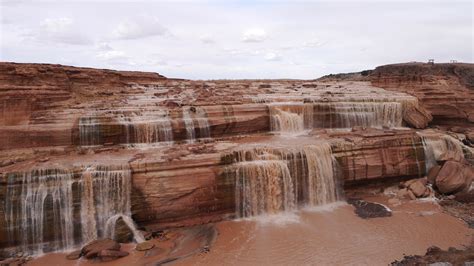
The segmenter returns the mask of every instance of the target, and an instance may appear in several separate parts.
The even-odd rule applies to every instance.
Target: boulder
[[[98,257],[103,261],[110,261],[123,257],[128,256],[129,254],[128,252],[116,250],[102,250],[98,253],[97,257]]]
[[[133,242],[133,240],[134,236],[132,231],[129,227],[123,220],[124,219],[120,218],[116,221],[113,239],[118,242],[121,243],[128,243]]]
[[[397,193],[397,198],[402,199],[404,199],[409,198],[408,191],[408,189],[406,188],[402,188],[404,189],[400,189]]]
[[[95,240],[89,243],[82,248],[81,251],[85,258],[90,259],[97,257],[98,254],[103,250],[114,250],[119,251],[120,249],[120,244],[110,239],[98,239],[100,240]]]
[[[418,180],[416,180],[416,181],[410,184],[409,187],[410,191],[412,191],[415,196],[418,197],[423,197],[427,189],[425,185],[422,181]]]
[[[458,151],[453,150],[449,150],[447,151],[441,155],[439,157],[437,160],[441,164],[447,161],[455,161],[459,162],[464,163],[465,161],[463,153]]]
[[[71,260],[76,260],[80,258],[81,256],[81,250],[77,250],[75,251],[74,251],[66,255],[66,259]]]
[[[414,191],[408,190],[407,193],[409,199],[414,200],[416,199],[416,197],[414,193],[412,192]]]
[[[382,217],[387,217],[392,216],[392,212],[389,208],[384,205],[378,203],[372,202],[368,202],[363,200],[355,199],[348,199],[348,203],[354,206],[355,208],[355,213],[360,217],[364,219]]]
[[[419,129],[426,128],[433,118],[430,112],[421,106],[413,105],[414,106],[409,106],[405,111],[403,115],[403,120],[411,127]]]
[[[427,175],[428,182],[431,184],[435,184],[435,180],[441,168],[441,166],[437,165],[434,166],[430,168]]]
[[[439,172],[435,180],[436,186],[441,193],[447,194],[454,193],[460,191],[469,187],[471,183],[474,178],[474,170],[472,166],[455,161],[447,161],[442,167]]]
[[[155,247],[156,246],[152,243],[148,241],[144,241],[146,242],[142,242],[137,244],[135,249],[139,251],[144,251],[149,250]]]

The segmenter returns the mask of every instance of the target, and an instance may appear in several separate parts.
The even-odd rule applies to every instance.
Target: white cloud
[[[325,42],[318,39],[316,39],[312,40],[303,42],[303,46],[306,47],[320,47],[324,45],[325,43]]]
[[[46,41],[69,44],[80,45],[90,44],[91,40],[84,34],[80,30],[71,18],[64,17],[62,18],[48,18],[43,20],[40,24],[39,30],[30,34],[34,38],[39,40]]]
[[[213,37],[214,36],[208,35],[210,34],[206,34],[201,36],[200,37],[201,42],[207,44],[211,44],[215,43],[215,41]]]
[[[267,34],[264,29],[255,28],[253,29],[249,29],[243,32],[242,37],[242,41],[247,42],[261,42],[267,39]]]
[[[271,61],[278,61],[282,59],[281,55],[278,54],[273,52],[269,52],[267,53],[266,53],[264,58],[266,59],[264,60]]]
[[[128,58],[124,52],[123,51],[112,50],[108,51],[99,52],[96,57],[98,58],[105,61],[112,61],[123,60]]]
[[[161,25],[156,17],[150,16],[140,16],[133,19],[128,19],[117,26],[112,33],[112,37],[116,39],[138,39],[153,36],[165,35],[169,32],[165,27]]]
[[[102,51],[110,51],[114,49],[108,44],[110,43],[104,42],[100,43],[96,45],[97,50]]]

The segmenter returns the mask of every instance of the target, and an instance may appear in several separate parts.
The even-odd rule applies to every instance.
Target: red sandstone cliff
[[[457,63],[447,64],[438,64],[409,63],[403,64],[386,65],[378,67],[371,73],[370,78],[373,85],[389,90],[405,92],[418,97],[421,102],[432,114],[434,118],[433,124],[448,125],[460,125],[466,127],[472,127],[474,122],[474,64]]]
[[[331,144],[331,152],[337,163],[337,178],[349,184],[360,184],[371,180],[419,177],[426,173],[426,161],[422,138],[414,129],[396,130],[400,126],[425,128],[430,116],[421,109],[408,109],[417,107],[417,99],[399,91],[417,96],[435,116],[436,122],[442,123],[445,119],[454,120],[465,125],[472,122],[472,65],[446,66],[404,65],[378,67],[371,75],[372,83],[348,78],[343,81],[271,80],[209,81],[174,80],[165,78],[155,73],[129,72],[70,67],[55,65],[0,63],[0,180],[0,199],[5,200],[12,190],[19,191],[23,188],[21,173],[34,169],[65,168],[73,173],[75,179],[82,179],[83,166],[96,165],[123,164],[129,166],[132,177],[131,210],[134,218],[140,225],[159,228],[220,220],[235,215],[235,180],[225,175],[226,168],[234,161],[226,161],[236,148],[262,146],[270,150],[281,144],[280,149],[295,151],[293,160],[296,165],[305,159],[298,153],[308,145],[318,145],[323,141]],[[283,139],[271,132],[274,112],[288,113],[291,117],[301,118],[307,110],[305,106],[310,106],[311,133]],[[157,145],[157,122],[166,117],[168,134],[172,136],[173,145]],[[187,109],[193,110],[193,132],[201,141],[188,143],[189,118],[184,118]],[[0,249],[13,244],[7,241],[6,222],[0,219]],[[383,122],[375,125],[379,129],[364,129],[372,125],[366,120],[378,119]],[[78,122],[83,118],[93,121],[81,129]],[[331,132],[332,128],[352,128],[342,132]],[[73,205],[80,206],[80,193],[75,191],[78,196]],[[303,177],[305,169],[293,170]],[[144,144],[147,149],[135,148],[135,144]],[[197,116],[196,109],[203,111],[204,116]],[[84,141],[97,136],[97,141]],[[146,137],[137,141],[139,133]],[[412,117],[405,113],[416,113]]]

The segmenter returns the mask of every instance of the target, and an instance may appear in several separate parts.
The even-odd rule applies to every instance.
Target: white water
[[[425,155],[425,162],[426,172],[428,172],[433,166],[437,165],[437,160],[439,160],[444,153],[450,152],[450,154],[455,156],[459,158],[464,158],[463,148],[463,144],[459,141],[448,135],[428,135],[418,134],[422,137],[422,141]]]
[[[269,105],[271,131],[280,132],[302,132],[305,130],[316,128],[351,128],[359,126],[362,127],[371,127],[378,128],[387,127],[391,128],[402,127],[403,117],[403,108],[404,104],[399,102],[374,102],[367,101],[363,102],[331,102],[300,104],[283,104],[277,105],[273,104]]]
[[[9,183],[7,187],[7,197],[5,209],[5,215],[9,240],[20,239],[19,248],[24,251],[29,251],[32,253],[39,254],[43,253],[44,243],[48,238],[50,243],[48,249],[57,250],[66,250],[72,248],[74,244],[73,209],[73,195],[72,191],[73,175],[70,171],[59,169],[41,169],[23,173],[21,180],[21,187],[14,183],[19,180],[13,175],[9,176]],[[45,236],[44,233],[45,226],[50,226],[55,228],[52,236]]]
[[[182,118],[186,128],[187,138],[187,143],[194,143],[196,139],[196,135],[199,138],[210,138],[210,128],[208,120],[206,111],[199,107],[183,107],[182,111],[183,115]]]
[[[100,124],[96,117],[81,117],[79,120],[79,125],[78,123],[79,129],[80,145],[83,146],[90,146],[102,144],[101,143]]]
[[[235,189],[236,211],[237,217],[252,217],[252,216],[273,214],[295,210],[298,205],[316,206],[335,202],[340,198],[333,168],[333,158],[330,145],[322,142],[318,145],[312,145],[300,148],[274,149],[266,147],[256,147],[234,151],[235,163],[228,168],[229,173],[233,174],[236,184]]]
[[[129,228],[132,232],[134,237],[134,240],[138,243],[144,242],[145,240],[143,236],[136,228],[136,226],[134,222],[131,218],[130,216],[122,214],[118,214],[111,217],[106,221],[105,228],[105,233],[104,235],[105,237],[113,239],[115,235],[116,224],[119,219],[123,219],[122,220]]]
[[[81,178],[75,180],[72,171],[57,169],[41,169],[23,173],[21,178],[13,174],[8,177],[7,196],[10,200],[5,201],[5,217],[9,240],[21,239],[21,243],[14,243],[20,251],[31,254],[40,254],[46,251],[52,251],[69,250],[95,239],[112,236],[106,232],[114,232],[115,224],[118,218],[122,218],[134,234],[136,241],[142,241],[143,238],[136,229],[131,217],[130,195],[131,191],[131,171],[127,165],[103,166],[87,167],[82,174]],[[80,222],[76,221],[75,210],[80,212]],[[73,193],[73,187],[79,188],[78,193]],[[80,232],[81,238],[76,240],[75,238]],[[80,206],[73,204],[79,202]]]
[[[131,191],[131,171],[127,165],[120,166],[98,166],[92,171],[88,170],[84,172],[83,191],[87,193],[84,194],[81,208],[81,212],[88,214],[82,216],[82,224],[87,226],[83,230],[83,242],[88,242],[94,239],[93,237],[97,238],[110,237],[114,237],[106,232],[115,232],[115,223],[120,217],[127,224],[134,234],[135,238],[137,242],[142,240],[131,218],[131,203],[130,199]],[[90,176],[93,181],[93,194],[91,195],[87,187],[90,186],[87,176]],[[95,234],[88,233],[84,235],[84,232],[94,232]],[[88,210],[93,207],[93,210]]]
[[[139,143],[151,143],[164,142],[171,143],[173,140],[173,134],[172,130],[171,121],[168,117],[164,117],[150,120],[150,118],[137,116],[133,116],[121,121],[125,128],[126,139],[126,143],[130,144]]]

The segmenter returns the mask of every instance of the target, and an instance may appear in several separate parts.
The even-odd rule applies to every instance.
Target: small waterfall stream
[[[127,165],[119,165],[117,166],[102,166],[88,167],[80,174],[80,178],[75,178],[72,171],[60,169],[41,169],[23,173],[20,179],[17,173],[9,175],[8,179],[7,194],[10,200],[5,200],[5,217],[9,240],[21,239],[21,243],[14,243],[23,253],[36,254],[52,251],[68,250],[98,238],[113,237],[117,220],[121,218],[134,234],[136,242],[144,241],[136,229],[131,217],[130,195],[131,191],[131,171]]]
[[[337,184],[334,169],[332,152],[329,143],[322,143],[299,148],[288,148],[274,149],[266,147],[257,147],[235,151],[233,155],[234,162],[227,170],[227,175],[235,177],[235,190],[236,212],[237,217],[249,217],[264,214],[295,210],[298,205],[307,205],[312,206],[326,204],[340,200],[340,189]]]
[[[167,143],[173,143],[173,133],[172,129],[171,120],[166,116],[156,118],[152,118],[145,116],[132,116],[130,117],[126,117],[120,120],[125,129],[126,141],[127,144],[132,144],[147,143],[145,144],[162,142]]]
[[[79,131],[79,135],[80,145],[83,146],[90,146],[97,145],[101,144],[101,140],[100,123],[98,119],[96,117],[92,116],[85,116],[87,117],[83,117],[79,118],[79,125],[78,123]]]
[[[437,165],[437,160],[439,160],[445,153],[449,152],[453,156],[460,158],[464,158],[463,145],[462,143],[451,136],[447,135],[425,135],[419,133],[422,139],[425,157],[425,162],[426,172],[428,172],[433,166]]]
[[[366,127],[377,127],[375,128],[387,127],[391,128],[398,127],[402,127],[403,115],[403,103],[395,102],[374,102],[367,101],[363,102],[326,102],[297,104],[273,104],[269,105],[271,131],[280,132],[302,132],[305,130],[316,128],[352,128],[357,126]]]
[[[206,112],[203,108],[197,107],[183,107],[182,112],[182,118],[185,125],[187,137],[187,143],[194,143],[196,140],[196,138],[202,138],[200,139],[210,138],[210,128],[209,123]]]

